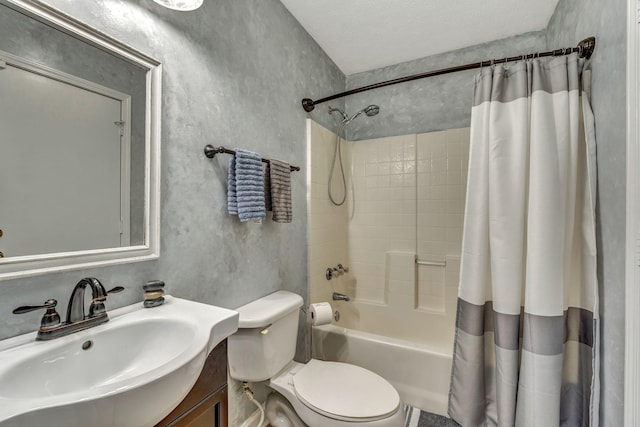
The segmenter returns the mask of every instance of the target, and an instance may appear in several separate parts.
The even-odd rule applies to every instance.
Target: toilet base
[[[265,414],[267,419],[272,427],[307,427],[307,425],[300,419],[291,405],[283,396],[276,392],[272,392],[268,397],[265,406]]]
[[[269,386],[283,397],[294,411],[298,419],[303,422],[302,426],[344,427],[379,427],[403,427],[404,423],[404,415],[402,402],[396,411],[388,417],[378,420],[358,422],[344,421],[331,418],[321,414],[313,410],[304,404],[296,395],[292,379],[295,374],[306,365],[295,362],[291,362],[287,367],[269,381]],[[282,424],[283,427],[299,427],[299,425],[294,423],[295,419],[288,425]],[[283,408],[278,414],[284,417],[286,412]]]

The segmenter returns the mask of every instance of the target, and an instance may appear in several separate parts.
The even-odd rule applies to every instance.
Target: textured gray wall
[[[591,60],[592,76],[592,104],[596,121],[598,179],[597,224],[598,250],[598,267],[600,291],[601,337],[601,425],[614,427],[623,426],[624,381],[625,265],[626,118],[626,0],[561,0],[550,22],[548,29],[548,48],[574,45],[587,36],[597,36],[597,45]]]
[[[0,339],[35,330],[42,314],[11,315],[11,310],[18,305],[40,303],[48,298],[60,300],[60,312],[64,312],[73,285],[84,276],[96,276],[108,286],[123,285],[128,289],[109,298],[108,307],[113,308],[141,301],[141,285],[151,279],[165,279],[170,294],[225,307],[234,308],[277,289],[289,289],[307,297],[306,222],[306,113],[300,108],[300,99],[307,93],[344,91],[344,76],[334,64],[277,0],[207,0],[199,11],[182,13],[165,9],[149,0],[99,0],[88,2],[69,0],[47,0],[49,4],[160,60],[163,66],[161,258],[153,261],[0,282]],[[269,220],[262,224],[243,224],[226,213],[226,176],[228,156],[224,155],[212,160],[205,158],[201,151],[206,143],[249,149],[302,166],[302,172],[292,174],[294,220],[293,224],[277,224]],[[328,115],[314,113],[311,117],[327,126],[331,125]]]
[[[59,311],[64,314],[72,286],[84,276],[96,276],[107,286],[124,285],[128,290],[110,297],[107,303],[109,309],[141,301],[141,285],[151,279],[163,279],[172,295],[230,308],[234,308],[278,289],[285,289],[300,293],[307,301],[306,140],[306,114],[300,106],[301,97],[322,91],[338,92],[344,90],[345,77],[278,0],[208,0],[195,12],[177,12],[166,9],[148,0],[99,0],[88,2],[69,0],[45,0],[50,4],[163,62],[161,253],[160,260],[0,282],[0,339],[35,330],[39,324],[41,312],[18,316],[10,313],[14,307],[55,298],[60,302]],[[293,224],[276,224],[269,219],[262,224],[243,224],[226,213],[226,177],[229,158],[226,154],[211,160],[203,156],[203,146],[208,143],[248,149],[301,166],[303,171],[292,174]],[[237,384],[232,381],[230,397],[231,424],[244,420],[255,408],[241,397]],[[304,359],[307,346],[305,328],[301,324],[297,358]],[[331,123],[327,114],[312,113],[310,117],[330,128]],[[257,387],[258,396],[264,397],[264,389]]]
[[[395,85],[358,94],[345,98],[345,105],[350,115],[370,104],[380,105],[380,113],[373,117],[360,117],[347,127],[347,140],[361,140],[389,136],[429,132],[469,126],[472,101],[474,76],[477,71],[473,70],[434,77]],[[347,76],[347,89],[352,89],[383,81],[405,76],[484,60],[540,51],[546,48],[545,32],[534,32],[420,59],[353,75]],[[323,96],[331,95],[323,91]],[[322,104],[315,108],[320,109]]]

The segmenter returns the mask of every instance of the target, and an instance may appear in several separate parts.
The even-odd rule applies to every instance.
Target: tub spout
[[[336,301],[350,301],[350,300],[349,296],[345,295],[340,293],[334,292],[332,296],[333,300]]]

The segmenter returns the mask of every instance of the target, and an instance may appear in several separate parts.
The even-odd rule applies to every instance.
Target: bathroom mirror
[[[161,63],[51,7],[36,0],[0,0],[0,167],[0,280],[73,269],[147,260],[159,257],[159,206]]]

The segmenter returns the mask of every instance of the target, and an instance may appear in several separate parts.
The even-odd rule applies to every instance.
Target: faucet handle
[[[55,308],[57,305],[57,300],[53,299],[49,299],[42,304],[42,305],[24,306],[19,307],[13,310],[13,314],[22,314],[30,312],[39,309],[46,308],[46,311],[42,318],[41,323],[40,329],[45,330],[48,328],[54,327],[60,324],[60,317]]]
[[[92,302],[101,302],[106,300],[108,294],[117,293],[118,293],[124,290],[125,288],[121,286],[117,286],[107,291],[105,290],[103,295],[97,296],[99,297],[94,298]]]
[[[92,300],[89,311],[89,317],[91,318],[106,312],[106,309],[104,305],[104,301],[106,300],[108,294],[114,293],[118,293],[124,290],[125,288],[121,286],[117,286],[105,292],[105,294],[97,297]]]
[[[44,308],[48,309],[55,308],[57,304],[57,300],[53,299],[46,300],[42,305],[21,306],[15,309],[11,312],[14,314],[22,314]]]

